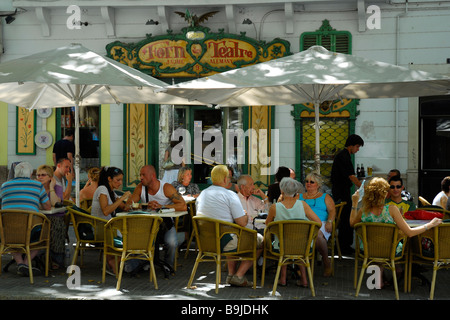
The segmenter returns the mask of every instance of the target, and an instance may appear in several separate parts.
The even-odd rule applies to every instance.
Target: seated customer
[[[196,202],[197,216],[203,216],[228,222],[237,224],[244,227],[248,224],[248,217],[243,208],[237,194],[230,190],[231,178],[228,168],[224,165],[216,165],[211,172],[212,185],[201,192]],[[246,279],[245,274],[252,265],[252,261],[242,261],[237,269],[237,261],[228,261],[228,274],[226,282],[235,286],[253,286],[253,283]],[[231,234],[231,239],[223,248],[223,252],[232,251],[237,248],[237,237]],[[257,237],[258,241],[257,248],[259,257],[262,251],[262,243],[263,237],[258,232]]]
[[[261,189],[255,189],[254,182],[251,176],[247,175],[241,175],[237,181],[238,189],[239,189],[238,196],[242,205],[248,216],[248,221],[247,228],[254,229],[253,220],[258,214],[259,209],[267,213],[268,203],[268,198]],[[257,194],[260,198],[256,197]]]
[[[408,201],[412,202],[414,201],[412,196],[410,192],[406,191],[404,185],[403,188],[401,192],[401,195],[402,199]],[[387,181],[388,181],[394,176],[399,176],[401,179],[401,172],[397,169],[394,169],[390,170],[387,176]],[[389,193],[387,196],[387,199],[389,199],[390,195]]]
[[[126,211],[127,207],[124,202],[132,194],[128,191],[126,192],[120,197],[113,191],[119,189],[122,184],[123,178],[123,173],[121,169],[114,167],[103,167],[100,173],[99,185],[93,196],[91,211],[91,215],[108,220],[115,216],[116,210]],[[116,274],[115,264],[115,260],[114,256],[107,256],[108,267],[107,274]]]
[[[305,180],[306,192],[300,194],[300,199],[307,203],[322,222],[322,226],[319,231],[316,242],[316,247],[320,254],[321,254],[324,266],[324,276],[329,277],[332,273],[331,262],[328,256],[328,240],[331,235],[332,229],[332,224],[335,219],[336,215],[335,203],[330,195],[322,192],[323,180],[319,174],[315,173],[309,173]]]
[[[403,217],[406,212],[416,210],[416,205],[411,201],[406,200],[402,198],[402,192],[404,188],[403,184],[403,180],[397,174],[389,179],[389,198],[386,198],[385,203],[389,205],[394,205],[398,207]]]
[[[134,202],[148,203],[148,207],[153,210],[161,209],[162,207],[175,209],[177,211],[186,211],[187,207],[186,203],[182,197],[173,186],[172,184],[163,182],[157,178],[155,168],[151,165],[144,165],[140,171],[140,182],[136,187],[131,197],[128,199],[127,204]],[[175,256],[178,244],[176,229],[172,218],[163,218],[163,222],[166,228],[160,228],[160,231],[167,230],[163,235],[164,241],[168,248],[168,251],[166,261],[170,266],[174,267]]]
[[[350,218],[350,224],[352,227],[359,222],[377,222],[395,224],[406,236],[411,237],[422,233],[442,223],[441,219],[435,218],[424,225],[412,228],[407,223],[404,219],[398,208],[394,205],[385,204],[385,200],[389,190],[390,189],[389,184],[385,179],[376,177],[371,179],[364,187],[364,194],[362,200],[362,206],[358,211],[357,209],[359,198],[359,191],[356,191],[352,196],[352,206]],[[397,252],[402,252],[402,243],[397,248]],[[384,274],[380,271],[380,275]],[[382,278],[380,283],[383,283]],[[382,266],[380,266],[381,270],[382,272]]]
[[[53,208],[57,202],[61,202],[63,198],[62,188],[58,189],[56,185],[56,181],[53,176],[54,176],[54,171],[52,167],[47,165],[42,165],[37,168],[36,174],[36,180],[42,183],[49,198]]]
[[[189,167],[181,167],[178,172],[178,176],[177,180],[172,182],[172,184],[175,188],[178,192],[179,191],[179,187],[185,187],[185,193],[181,195],[183,196],[187,196],[196,198],[200,195],[200,190],[197,184],[191,182],[192,178],[192,169]]]
[[[282,198],[283,199],[270,207],[268,216],[266,220],[266,225],[273,221],[292,220],[308,220],[322,223],[318,216],[317,216],[306,202],[299,200],[297,192],[299,188],[300,183],[292,178],[288,177],[282,179],[280,183],[280,187]],[[304,266],[300,266],[301,274],[301,280],[296,284],[303,287],[308,287],[306,275],[306,270]],[[286,275],[287,271],[287,266],[283,266],[281,269],[279,284],[283,286],[287,283]],[[278,239],[274,243],[274,248],[278,248]]]
[[[82,201],[86,199],[92,199],[94,194],[98,187],[98,183],[101,169],[96,167],[94,167],[88,170],[88,180],[85,185],[83,189],[81,190],[80,191],[79,195],[80,201]]]
[[[123,172],[121,169],[114,167],[103,167],[100,174],[98,187],[93,196],[91,215],[108,220],[115,216],[116,210],[126,211],[127,207],[124,202],[130,197],[131,193],[130,191],[126,191],[120,198],[114,191],[119,189],[121,187],[123,180]]]
[[[65,212],[57,213],[51,215],[47,215],[50,221],[50,227],[50,246],[51,266],[52,270],[64,269],[64,259],[65,247],[66,233]],[[42,183],[50,199],[52,206],[59,202],[62,202],[63,196],[63,191],[62,187],[57,186],[55,181],[53,168],[47,165],[42,165],[37,168],[36,179]]]
[[[277,171],[275,175],[275,183],[271,185],[269,185],[267,194],[269,199],[268,199],[270,203],[272,203],[278,201],[279,197],[280,197],[281,193],[279,185],[280,181],[285,177],[290,177],[291,173],[288,167],[280,166],[277,170]]]
[[[441,192],[438,193],[433,200],[432,205],[438,206],[442,208],[446,209],[447,207],[448,198],[450,194],[450,176],[446,176],[441,182]]]
[[[43,210],[51,210],[51,204],[43,185],[39,182],[31,179],[33,168],[28,162],[21,162],[15,166],[15,175],[14,179],[4,182],[0,188],[1,210],[11,209],[20,210],[26,210],[38,212],[41,206]],[[29,276],[29,268],[28,266],[30,262],[26,257],[22,259],[22,252],[13,252],[12,255],[17,264],[19,273],[25,276]],[[31,250],[31,260],[38,254],[39,250]],[[34,276],[40,273],[39,269],[33,267],[32,270]],[[22,228],[27,229],[26,224]]]
[[[63,192],[63,200],[71,200],[71,192],[72,188],[73,172],[71,172],[72,165],[70,160],[66,158],[60,158],[57,162],[55,171],[54,172],[54,178],[56,181],[56,192],[59,193],[58,189],[61,188]]]

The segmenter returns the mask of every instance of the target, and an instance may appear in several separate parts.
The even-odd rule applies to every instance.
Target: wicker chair
[[[187,243],[187,246],[185,254],[185,258],[186,260],[189,253],[191,244],[194,238],[194,231],[192,225],[192,219],[196,214],[196,210],[195,201],[188,201],[187,204],[189,213],[189,217],[186,217],[186,220],[189,219],[189,229],[190,235],[189,239]],[[198,248],[197,243],[196,245],[196,251]]]
[[[431,206],[431,203],[424,198],[425,197],[419,196],[419,200],[422,206]]]
[[[312,267],[314,259],[315,241],[317,237],[321,224],[313,221],[305,220],[283,220],[269,223],[266,227],[264,233],[264,255],[261,286],[264,286],[266,264],[266,260],[269,259],[278,261],[277,269],[272,292],[272,295],[275,295],[281,268],[282,266],[291,264],[304,265],[307,270],[312,296],[315,296]],[[273,234],[279,239],[279,250],[275,250],[272,245]]]
[[[83,264],[83,250],[103,250],[104,238],[104,227],[108,220],[93,216],[90,215],[77,210],[72,207],[68,206],[67,209],[68,210],[76,238],[76,246],[72,260],[72,265],[76,264],[78,255],[80,252],[81,264]]]
[[[335,266],[334,262],[335,252],[335,247],[336,247],[338,254],[339,259],[342,259],[342,255],[340,247],[339,242],[337,231],[340,222],[340,218],[344,207],[346,204],[346,202],[342,202],[340,203],[335,205],[336,215],[335,219],[332,224],[332,231],[328,241],[328,247],[331,252],[331,261],[332,275],[334,276]]]
[[[358,296],[367,267],[373,263],[378,264],[382,264],[392,271],[394,287],[397,301],[399,297],[397,281],[395,266],[401,264],[405,264],[404,273],[407,280],[408,259],[405,254],[405,250],[407,243],[407,239],[406,235],[401,235],[398,228],[395,224],[383,223],[359,223],[354,226],[356,239],[355,244],[355,260],[354,283],[356,290],[355,296]],[[361,258],[363,261],[358,283],[356,284],[359,262]],[[401,253],[396,255],[397,246],[401,241],[403,245]],[[360,241],[363,245],[363,250],[360,249]],[[405,279],[405,292],[407,287]]]
[[[0,210],[0,259],[2,254],[12,252],[22,252],[26,254],[29,262],[29,273],[30,283],[34,284],[33,274],[31,267],[31,258],[30,254],[32,250],[39,250],[44,249],[46,253],[45,264],[45,276],[48,276],[49,253],[50,239],[50,221],[45,215],[38,212],[19,210]],[[38,241],[31,242],[32,229],[39,226],[41,229]],[[1,258],[0,260],[0,274],[1,272]]]
[[[433,272],[430,293],[430,300],[434,300],[434,293],[436,282],[437,270],[445,268],[450,268],[450,245],[449,247],[450,239],[450,223],[445,223],[433,228],[411,239],[412,244],[411,247],[412,252],[411,259],[409,266],[410,268],[408,274],[408,289],[411,285],[411,277],[412,273],[411,270],[412,264],[418,264],[431,265],[433,268]],[[432,241],[433,245],[431,251],[424,250],[422,243],[422,239],[428,239]]]
[[[192,220],[197,243],[199,251],[187,286],[190,289],[197,269],[200,262],[216,262],[216,273],[215,292],[218,293],[221,280],[221,263],[227,261],[238,261],[249,260],[253,261],[253,288],[256,289],[257,271],[256,273],[257,261],[257,232],[238,225],[220,220],[205,217],[195,216]],[[226,234],[235,234],[238,238],[238,245],[236,250],[232,252],[222,252],[220,240]]]
[[[131,215],[127,215],[114,218],[108,221],[104,228],[105,236],[103,260],[102,282],[104,283],[106,270],[107,256],[112,255],[121,258],[116,290],[120,289],[122,277],[125,261],[135,259],[146,260],[150,262],[150,282],[153,278],[155,289],[158,289],[157,281],[155,272],[154,261],[155,242],[162,218],[157,216]],[[116,245],[114,240],[118,231],[122,236],[122,247]]]
[[[80,201],[80,208],[90,213],[91,212],[92,200],[93,199],[84,199]]]

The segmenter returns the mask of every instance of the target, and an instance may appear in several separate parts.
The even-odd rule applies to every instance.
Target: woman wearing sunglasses
[[[64,269],[65,237],[66,239],[66,226],[64,217],[65,213],[55,213],[57,214],[47,215],[51,222],[50,235],[50,246],[51,266],[52,270]],[[37,180],[42,183],[50,199],[53,208],[57,202],[61,202],[63,198],[63,190],[61,186],[57,185],[54,176],[54,171],[52,167],[48,165],[42,165],[37,168],[36,175]]]
[[[36,171],[36,179],[43,184],[46,191],[49,197],[52,207],[54,207],[56,202],[61,202],[63,196],[62,192],[62,188],[61,188],[56,185],[56,181],[53,176],[54,176],[54,171],[52,167],[48,165],[40,165]]]
[[[322,221],[322,226],[318,234],[316,242],[316,247],[321,255],[324,267],[324,276],[327,277],[331,276],[332,272],[331,263],[328,254],[328,248],[327,243],[332,231],[332,224],[335,218],[336,214],[335,204],[334,201],[330,195],[322,192],[321,188],[323,184],[323,179],[318,173],[310,173],[306,176],[305,183],[306,192],[300,194],[300,199],[305,201]]]

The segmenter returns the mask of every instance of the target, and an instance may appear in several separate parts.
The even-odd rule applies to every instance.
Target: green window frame
[[[313,32],[305,32],[300,35],[300,51],[306,50],[312,46],[317,45],[321,45],[330,51],[347,54],[352,54],[352,36],[350,32],[346,31],[337,31],[331,27],[329,20],[324,19],[320,28]],[[307,150],[302,150],[305,139],[304,134],[305,130],[304,125],[309,124],[314,111],[313,106],[306,104],[296,104],[291,114],[293,116],[295,124],[295,139],[296,143],[295,156],[295,169],[298,179],[303,181],[308,170],[305,169],[309,159],[304,158]],[[348,117],[339,118],[348,122],[348,135],[355,133],[355,124],[356,118],[359,113],[357,106],[360,100],[354,100],[346,105],[344,108],[339,108],[339,99],[329,104],[328,102],[323,104],[320,109],[320,118],[324,117],[332,119],[336,116],[336,112],[340,113],[346,110]],[[321,160],[327,167],[324,173],[326,176],[331,169],[332,160],[329,154],[321,154]],[[333,150],[334,155],[339,150]],[[354,155],[351,160],[354,162]]]
[[[300,39],[300,51],[303,51],[314,45],[320,45],[324,47],[330,51],[347,54],[352,54],[352,36],[350,32],[346,31],[337,31],[332,28],[328,20],[323,20],[322,25],[319,29],[313,32],[305,32],[301,34]]]

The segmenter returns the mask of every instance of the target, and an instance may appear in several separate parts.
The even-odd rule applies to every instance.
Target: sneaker
[[[17,269],[18,273],[19,274],[23,276],[28,277],[29,275],[29,266],[25,264],[19,264]],[[41,271],[40,269],[36,267],[32,267],[33,276],[39,276],[41,275]]]
[[[226,280],[226,284],[230,284],[231,278],[232,280],[233,275],[229,274],[228,273]]]
[[[29,275],[29,269],[28,265],[24,264],[19,264],[17,268],[17,273],[20,275],[28,277]]]
[[[230,285],[234,286],[245,287],[252,287],[253,285],[253,283],[247,280],[245,276],[241,278],[235,275],[230,280]]]

